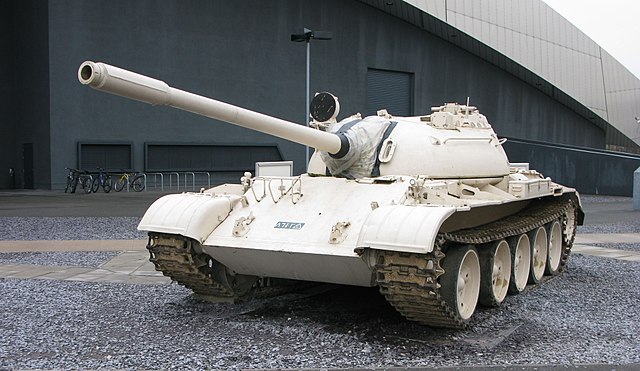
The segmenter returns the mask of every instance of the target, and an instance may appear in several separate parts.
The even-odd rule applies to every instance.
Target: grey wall
[[[50,183],[50,173],[49,108],[48,17],[47,3],[38,1],[4,1],[0,7],[0,11],[5,19],[2,26],[5,30],[0,37],[0,47],[2,51],[0,66],[4,80],[0,92],[4,108],[0,109],[0,145],[4,154],[0,158],[0,188],[10,188],[8,168],[13,166],[16,170],[18,188],[24,187],[25,171],[32,173],[27,179],[34,178],[35,182],[25,186],[35,188],[48,188]],[[23,169],[23,143],[33,143],[33,169]]]
[[[8,1],[0,1],[0,35],[5,35],[0,37],[0,103],[0,139],[0,148],[2,148],[2,156],[0,156],[0,189],[12,187],[8,174],[8,167],[16,167],[15,134],[15,130],[14,126],[8,124],[12,116],[12,97],[11,90],[12,87],[11,74],[7,72],[11,70],[11,62],[12,40],[9,36],[11,33],[10,15],[11,5]]]
[[[574,187],[584,194],[593,194],[614,195],[631,197],[633,193],[633,180],[634,172],[640,165],[640,155],[633,155],[607,151],[575,147],[561,147],[544,143],[511,139],[506,142],[504,146],[511,162],[530,162],[533,168],[547,177],[551,177],[554,181],[570,187]]]
[[[468,98],[487,116],[499,135],[598,148],[604,148],[604,133],[594,125],[533,86],[437,37],[379,10],[357,1],[269,1],[213,2],[204,0],[158,1],[93,0],[80,2],[68,0],[49,2],[48,24],[49,56],[51,175],[52,188],[63,188],[66,166],[77,166],[77,142],[132,143],[134,168],[142,170],[145,143],[162,142],[204,144],[248,143],[277,145],[284,158],[295,162],[295,173],[303,172],[304,147],[272,137],[163,107],[159,108],[93,91],[79,84],[76,75],[79,64],[86,59],[106,62],[165,80],[170,85],[296,122],[304,120],[304,77],[305,44],[289,42],[290,34],[303,27],[334,31],[333,41],[312,41],[311,91],[330,91],[340,97],[342,112],[341,117],[366,110],[366,79],[368,67],[413,73],[414,79],[414,114],[430,113],[430,107],[453,101],[464,102]]]
[[[298,173],[302,170],[303,146],[168,108],[158,108],[93,91],[78,84],[76,71],[81,62],[87,59],[105,62],[165,80],[170,85],[293,121],[304,121],[304,46],[289,41],[290,33],[300,24],[301,3],[289,2],[276,4],[247,2],[175,1],[159,3],[155,1],[91,1],[79,3],[72,1],[51,3],[51,40],[52,92],[52,140],[72,149],[76,141],[133,142],[134,168],[143,169],[144,143],[163,142],[205,144],[242,143],[278,144],[285,157],[296,159]],[[76,152],[66,151],[53,151],[54,178],[58,184],[63,180],[57,170],[76,163]],[[321,53],[323,47],[319,44],[314,52]],[[319,63],[315,62],[315,73],[319,73]]]

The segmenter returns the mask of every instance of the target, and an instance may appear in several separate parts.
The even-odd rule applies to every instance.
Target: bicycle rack
[[[180,188],[180,176],[178,172],[172,172],[168,173],[165,173],[168,175],[169,179],[169,188],[172,188],[172,178],[174,174],[176,177],[176,182],[177,190],[181,189]]]
[[[186,191],[189,187],[189,182],[190,180],[192,190],[195,190],[197,177],[199,176],[206,177],[206,184],[208,188],[211,188],[211,176],[210,172],[185,172],[181,173],[177,172],[169,172],[165,173],[157,172],[153,172],[149,173],[139,173],[144,176],[145,192],[148,188],[148,179],[151,180],[149,177],[153,176],[153,185],[156,189],[158,185],[158,177],[160,177],[160,183],[161,191],[164,192],[165,182],[165,175],[168,179],[168,188],[172,189],[174,185],[174,176],[175,178],[175,185],[177,190],[180,190],[181,182],[181,177],[185,177],[181,184]],[[129,186],[127,183],[127,191]]]
[[[185,172],[184,175],[184,184],[185,190],[186,190],[188,186],[187,183],[188,177],[186,176],[190,175],[192,180],[192,190],[195,190],[195,173],[193,172]]]
[[[164,191],[164,175],[163,173],[155,172],[153,173],[142,173],[145,177],[145,192],[147,189],[147,175],[153,175],[154,179],[153,184],[154,184],[154,188],[157,188],[157,177],[159,176],[161,180],[161,191]]]
[[[204,175],[206,175],[207,179],[207,184],[208,188],[211,188],[211,174],[208,172],[193,172],[194,176],[199,174]],[[194,191],[195,189],[195,184],[194,186]]]
[[[146,193],[147,189],[147,175],[144,173],[139,173],[143,176],[144,186],[144,190]]]

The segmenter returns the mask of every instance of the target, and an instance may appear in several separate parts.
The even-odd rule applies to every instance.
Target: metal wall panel
[[[616,127],[620,132],[636,142],[640,141],[640,125],[635,118],[640,116],[640,83],[631,72],[625,69],[618,69],[616,60],[609,54],[603,50],[602,57],[605,80],[604,81],[607,103],[610,121],[623,123]]]
[[[600,151],[574,147],[560,147],[538,142],[515,139],[511,139],[503,144],[511,162],[528,162],[535,165],[535,169],[544,175],[550,177],[561,184],[576,188],[583,194],[602,194],[606,195],[631,196],[633,192],[633,173],[640,165],[640,156],[623,155],[606,151]]]
[[[640,103],[632,101],[634,95],[619,92],[626,89],[623,85],[640,84],[640,80],[631,74],[618,62],[608,55],[601,57],[599,46],[592,40],[541,0],[523,0],[519,1],[497,0],[447,0],[445,4],[448,23],[527,68],[579,102],[640,145],[640,139],[632,136],[636,127],[629,119],[630,105],[634,106],[635,114],[640,116],[640,111],[635,107]],[[415,4],[424,11],[429,12],[428,8]]]
[[[165,144],[146,143],[145,172],[171,172],[194,171],[219,172],[238,172],[253,171],[256,162],[282,161],[282,157],[277,146],[212,145]]]

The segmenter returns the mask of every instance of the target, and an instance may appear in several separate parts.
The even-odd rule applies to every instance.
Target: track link
[[[577,210],[574,201],[567,198],[558,198],[547,201],[543,200],[517,214],[480,227],[439,234],[432,252],[427,254],[405,253],[390,251],[379,251],[376,264],[376,279],[381,292],[393,307],[408,319],[433,327],[465,328],[469,322],[462,320],[443,298],[441,294],[438,279],[445,272],[440,263],[445,256],[446,250],[461,245],[479,245],[528,232],[560,218],[563,222],[563,252],[560,270],[565,268],[575,235],[575,227]]]
[[[217,280],[217,276],[213,268],[209,264],[211,258],[197,248],[198,242],[183,236],[150,232],[147,247],[150,253],[150,261],[155,265],[155,269],[179,284],[191,289],[199,299],[211,302],[235,302],[247,300],[251,298],[268,298],[302,290],[312,285],[307,282],[278,279],[273,279],[265,277],[256,280],[251,288],[243,287],[239,290],[229,286],[229,282],[223,283]]]
[[[153,233],[149,233],[149,239],[147,247],[150,253],[150,261],[155,265],[155,269],[182,285],[190,289],[196,294],[206,297],[226,298],[228,302],[236,299],[233,291],[218,282],[214,279],[212,270],[208,267],[208,255],[197,252],[193,245],[195,241],[181,236]]]

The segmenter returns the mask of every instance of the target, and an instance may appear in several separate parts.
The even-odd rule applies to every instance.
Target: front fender
[[[175,234],[192,238],[202,243],[220,223],[226,219],[234,205],[240,200],[240,196],[234,195],[215,195],[204,193],[184,193],[164,196],[154,202],[145,213],[138,226],[138,230]]]
[[[395,205],[376,208],[370,213],[362,227],[357,244],[356,250],[370,248],[374,249],[418,253],[427,253],[433,251],[437,234],[443,222],[457,210],[453,207],[440,207]]]

